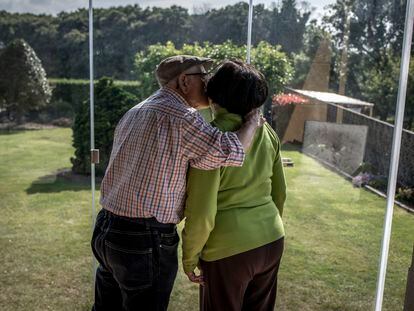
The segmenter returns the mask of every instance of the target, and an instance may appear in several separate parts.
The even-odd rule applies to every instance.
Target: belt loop
[[[144,223],[145,223],[146,230],[150,230],[151,227],[150,222],[146,219],[144,219]]]

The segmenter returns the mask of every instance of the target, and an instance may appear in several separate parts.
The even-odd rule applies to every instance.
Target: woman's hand
[[[198,284],[202,286],[204,285],[204,280],[202,270],[199,269],[200,272],[199,275],[196,275],[195,271],[191,272],[186,272],[186,274],[189,280],[194,283]]]

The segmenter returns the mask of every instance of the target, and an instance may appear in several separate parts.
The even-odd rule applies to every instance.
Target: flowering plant
[[[286,94],[282,94],[274,95],[272,98],[272,104],[275,105],[283,106],[291,104],[304,104],[309,102],[308,100],[298,95],[290,93]]]
[[[359,173],[357,176],[353,177],[352,182],[355,187],[361,187],[368,184],[371,180],[373,177],[374,176],[369,173],[363,172],[365,173]]]

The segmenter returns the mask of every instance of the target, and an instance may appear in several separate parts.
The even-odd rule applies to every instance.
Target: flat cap
[[[210,68],[213,63],[213,60],[209,58],[193,56],[189,55],[178,55],[169,57],[161,61],[157,67],[155,73],[157,79],[160,85],[163,86],[176,77],[184,71],[194,66],[199,65],[203,65],[206,70]]]

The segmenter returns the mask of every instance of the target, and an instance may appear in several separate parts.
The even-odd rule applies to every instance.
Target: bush
[[[414,207],[414,188],[404,187],[400,187],[402,188],[399,188],[396,194],[396,199],[400,201],[410,205],[410,206]]]
[[[152,45],[148,46],[146,50],[137,53],[135,57],[135,69],[137,80],[141,83],[142,89],[146,97],[159,88],[154,74],[157,65],[163,59],[170,56],[182,54],[193,55],[213,58],[216,64],[224,60],[232,58],[246,60],[246,46],[239,46],[229,41],[222,44],[211,44],[206,42],[201,45],[197,43],[193,44],[184,44],[181,49],[177,49],[172,42],[168,42],[164,45],[160,44]],[[271,94],[281,92],[284,85],[288,83],[292,77],[293,73],[293,68],[285,53],[281,51],[280,46],[274,46],[266,42],[262,41],[256,47],[252,47],[251,54],[251,61],[254,66],[264,74],[268,82]]]
[[[76,112],[85,100],[88,100],[89,96],[89,80],[69,79],[50,79],[48,80],[52,90],[52,97],[49,103],[37,111],[32,111],[27,114],[27,120],[43,123],[54,123],[56,119],[60,119],[63,118],[73,120]],[[118,81],[114,80],[113,84],[132,94],[136,95],[139,99],[143,98],[139,83],[135,81]]]
[[[395,198],[399,201],[403,202],[411,206],[412,207],[414,207],[414,188],[404,187],[400,187],[402,188],[398,188],[398,190],[395,196]]]
[[[100,162],[96,167],[96,174],[101,177],[106,170],[112,146],[115,127],[123,115],[139,101],[135,95],[128,92],[118,85],[116,85],[112,79],[106,78],[101,78],[95,86],[95,147],[100,150]],[[89,100],[85,100],[77,109],[73,126],[73,145],[75,149],[75,157],[71,158],[72,165],[72,169],[75,173],[84,174],[90,174],[90,127]]]
[[[135,61],[135,70],[138,79],[141,83],[147,97],[158,88],[154,72],[158,63],[163,59],[170,56],[181,54],[209,57],[215,60],[216,65],[222,61],[228,59],[235,59],[246,60],[246,45],[239,46],[229,41],[219,44],[212,44],[206,41],[201,45],[197,43],[193,44],[184,44],[181,49],[177,49],[172,42],[167,42],[165,45],[159,44],[148,46],[147,49],[136,54]],[[281,51],[280,46],[274,46],[267,42],[263,41],[256,46],[251,48],[251,63],[264,74],[268,83],[270,95],[277,94],[283,90],[283,86],[287,84],[292,78],[293,74],[293,68],[285,53]],[[272,114],[271,95],[264,106],[264,114],[269,123],[272,123]]]

